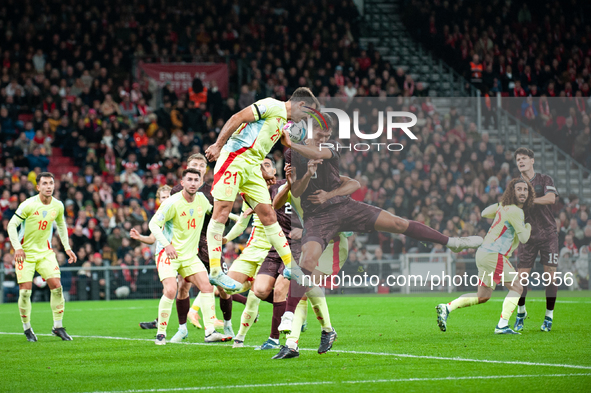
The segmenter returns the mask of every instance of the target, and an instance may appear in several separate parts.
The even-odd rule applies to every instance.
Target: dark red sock
[[[288,294],[286,309],[285,311],[295,313],[296,308],[300,301],[303,297],[305,295],[306,289],[298,284],[294,281],[295,282],[291,282]]]
[[[268,296],[264,299],[261,299],[264,301],[269,303],[274,304],[274,300],[273,302],[274,296],[274,290],[271,290],[271,291]]]
[[[546,295],[546,298],[547,310],[554,310],[557,294],[558,288],[553,282],[551,285],[547,286],[545,291]]]
[[[270,338],[279,339],[280,335],[278,329],[279,324],[280,326],[281,319],[286,309],[287,302],[285,301],[273,303],[273,311],[271,331]]]
[[[223,317],[225,321],[227,321],[231,320],[232,316],[232,298],[224,299],[220,297],[220,308],[223,314]]]
[[[523,287],[523,291],[520,298],[518,302],[518,306],[525,306],[525,304],[528,288],[529,287],[525,286]]]
[[[426,241],[444,245],[447,245],[449,238],[437,231],[421,223],[414,221],[408,220],[409,224],[407,230],[403,234],[417,240],[422,241]]]
[[[189,311],[191,306],[190,297],[188,297],[184,299],[176,299],[176,307],[178,316],[179,324],[186,324],[187,320],[187,315]]]
[[[236,294],[231,296],[232,301],[235,301],[240,303],[244,305],[246,305],[247,299],[247,297],[243,295],[239,294]]]

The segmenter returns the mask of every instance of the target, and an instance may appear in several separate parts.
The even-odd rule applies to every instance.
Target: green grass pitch
[[[301,355],[299,359],[271,360],[276,351],[253,351],[269,336],[272,308],[269,304],[261,304],[259,322],[252,327],[246,339],[247,348],[231,349],[231,343],[203,344],[203,331],[191,327],[187,343],[156,346],[153,341],[155,330],[140,330],[138,322],[152,320],[157,312],[158,300],[136,300],[105,302],[67,302],[64,325],[75,340],[66,343],[50,335],[52,320],[48,303],[33,303],[32,325],[39,339],[38,343],[28,343],[24,337],[16,303],[0,305],[0,392],[103,392],[228,391],[252,392],[363,391],[433,391],[589,391],[591,383],[591,298],[588,292],[560,292],[554,315],[554,326],[550,333],[539,332],[546,305],[541,292],[530,292],[527,305],[529,314],[523,335],[501,336],[492,334],[500,314],[503,292],[496,292],[490,303],[456,311],[449,317],[447,333],[440,332],[436,324],[436,303],[452,300],[458,294],[429,296],[333,296],[328,298],[332,322],[339,335],[331,352],[321,356],[316,352],[320,337],[320,327],[309,308],[309,329],[300,338]],[[237,333],[243,306],[234,302],[233,325]],[[168,331],[169,339],[176,331],[178,322],[174,311]]]

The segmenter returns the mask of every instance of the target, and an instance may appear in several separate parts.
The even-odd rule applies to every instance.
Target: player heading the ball
[[[275,249],[288,269],[291,265],[291,251],[283,231],[277,221],[276,214],[272,207],[267,184],[259,167],[276,142],[281,140],[283,144],[289,144],[289,136],[282,130],[289,119],[298,122],[307,117],[307,107],[318,108],[320,104],[309,88],[302,87],[295,90],[289,101],[284,102],[269,98],[261,100],[235,114],[225,123],[216,142],[205,151],[209,161],[217,161],[214,171],[212,194],[214,198],[214,205],[212,219],[208,227],[207,237],[210,260],[210,282],[230,291],[240,290],[241,284],[223,274],[220,263],[224,227],[238,193],[242,194],[245,201],[255,212],[263,225],[267,239]]]

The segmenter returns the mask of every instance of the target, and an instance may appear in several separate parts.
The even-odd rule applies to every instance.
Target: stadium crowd
[[[62,272],[64,291],[79,299],[104,298],[107,287],[116,295],[136,297],[158,296],[156,270],[140,268],[153,263],[152,250],[129,238],[129,230],[135,226],[143,235],[148,233],[147,223],[158,206],[156,191],[160,185],[176,183],[184,162],[190,154],[204,151],[216,138],[223,123],[235,112],[268,95],[284,101],[297,86],[310,86],[319,98],[390,97],[398,108],[414,111],[418,116],[419,140],[407,144],[400,154],[389,154],[385,151],[361,154],[343,153],[341,172],[359,180],[362,186],[352,197],[388,209],[396,214],[420,221],[451,235],[484,234],[489,224],[478,212],[499,197],[508,179],[516,175],[512,152],[491,143],[456,107],[443,116],[429,99],[411,98],[426,96],[426,89],[401,70],[394,70],[373,48],[360,48],[353,1],[311,3],[307,8],[294,1],[263,5],[253,2],[151,3],[125,6],[109,0],[98,5],[73,2],[57,6],[49,1],[12,3],[0,7],[2,70],[0,77],[0,133],[2,145],[0,204],[2,223],[0,230],[1,257],[6,270],[15,266],[6,228],[19,203],[35,194],[35,174],[48,169],[55,157],[71,157],[79,172],[59,174],[54,196],[64,202],[71,244],[78,257],[78,273]],[[203,59],[227,56],[231,65],[231,79],[237,81],[236,66],[240,60],[248,65],[251,82],[235,89],[225,101],[212,83],[206,91],[198,79],[190,92],[175,93],[170,86],[156,87],[145,78],[133,83],[130,74],[135,57],[165,62],[190,57]],[[371,252],[353,236],[348,269],[371,271],[370,259],[390,259],[407,251],[436,252],[445,251],[399,237],[372,233],[368,240]],[[589,251],[591,232],[588,207],[569,196],[556,206],[561,242],[573,255]],[[224,248],[229,261],[241,252],[248,232]],[[87,267],[106,265],[133,267],[111,273],[107,284],[104,272],[90,272]],[[67,262],[55,234],[53,242],[61,266]],[[283,173],[282,149],[278,146],[274,153],[279,174]],[[4,299],[14,301],[17,296],[7,286]],[[14,281],[14,275],[8,274],[4,281]],[[213,177],[210,169],[205,181]]]
[[[536,127],[539,132],[591,170],[591,158],[585,152],[591,148],[591,137],[589,128],[591,72],[591,28],[583,19],[591,10],[589,3],[581,0],[565,2],[554,1],[534,2],[502,2],[497,0],[487,3],[457,2],[426,0],[412,0],[406,9],[406,25],[412,34],[463,75],[486,95],[501,93],[503,97],[515,97],[516,101],[509,99],[504,101],[504,107],[510,110],[518,117]]]

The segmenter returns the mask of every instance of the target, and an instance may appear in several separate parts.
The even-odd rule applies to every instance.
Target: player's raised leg
[[[468,248],[477,248],[482,244],[483,240],[481,236],[457,237],[449,237],[417,221],[407,220],[392,214],[386,211],[382,211],[379,215],[375,223],[375,230],[383,232],[388,232],[392,233],[403,234],[417,240],[430,242],[446,246],[454,252],[459,252]]]
[[[445,332],[447,329],[447,320],[450,313],[460,308],[468,307],[479,304],[486,303],[491,297],[493,289],[484,285],[478,287],[477,293],[473,293],[465,294],[446,304],[440,304],[436,307],[437,315],[437,323],[441,331]]]

